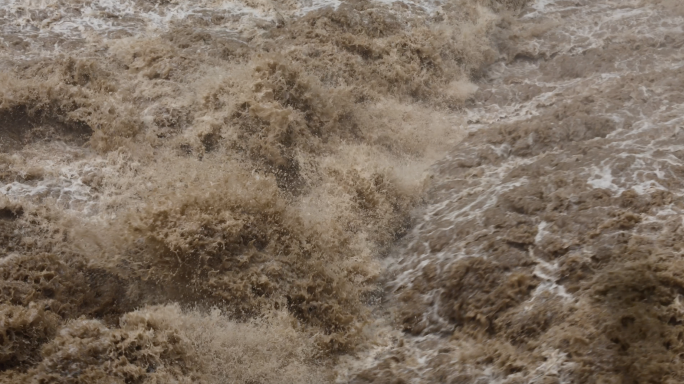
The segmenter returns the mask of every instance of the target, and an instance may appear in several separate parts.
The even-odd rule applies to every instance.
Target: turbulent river
[[[678,0],[358,0],[0,0],[0,383],[509,383],[683,383],[684,379],[684,4]]]

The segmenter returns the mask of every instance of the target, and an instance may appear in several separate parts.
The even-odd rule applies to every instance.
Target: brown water
[[[546,1],[530,5],[508,36],[520,43],[507,50],[510,60],[490,66],[467,113],[469,135],[438,163],[425,210],[399,250],[398,262],[388,268],[393,275],[389,283],[396,324],[400,324],[404,333],[386,334],[387,344],[371,352],[358,382],[540,383],[672,383],[684,381],[681,359],[684,355],[682,233],[684,150],[681,131],[684,125],[683,6],[676,2],[583,1]]]
[[[682,71],[684,8],[676,1],[453,1],[449,2],[197,1],[7,1],[0,8],[0,231],[3,241],[0,263],[0,381],[58,383],[276,383],[541,382],[653,383],[682,381],[678,357],[684,347],[680,238],[681,183]]]

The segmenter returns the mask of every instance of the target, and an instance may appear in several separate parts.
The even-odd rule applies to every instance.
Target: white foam
[[[621,188],[614,184],[613,181],[612,170],[606,166],[601,167],[592,167],[592,174],[588,184],[592,185],[592,187],[597,188],[608,189],[612,191],[619,191]]]
[[[541,242],[545,236],[550,233],[545,229],[550,225],[546,221],[541,221],[538,225],[537,235],[535,237],[535,244],[537,244]]]

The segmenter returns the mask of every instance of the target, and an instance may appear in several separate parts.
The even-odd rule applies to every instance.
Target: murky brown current
[[[684,381],[684,220],[684,5],[678,0],[454,0],[450,1],[184,0],[0,0],[0,383],[678,383]]]

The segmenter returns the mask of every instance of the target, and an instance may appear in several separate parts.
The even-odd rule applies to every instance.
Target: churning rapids
[[[540,383],[684,383],[684,4],[679,0],[196,0],[0,0],[0,383]]]

